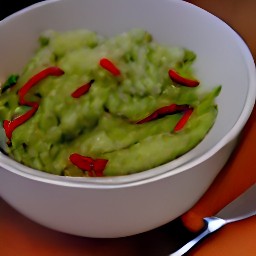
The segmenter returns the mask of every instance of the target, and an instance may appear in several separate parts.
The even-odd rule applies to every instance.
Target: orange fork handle
[[[195,232],[201,229],[204,226],[203,217],[214,215],[250,187],[256,183],[256,105],[250,117],[242,131],[240,140],[238,145],[232,154],[228,162],[227,163],[217,176],[207,191],[191,209],[181,216],[182,221],[185,227],[186,227],[191,231]]]

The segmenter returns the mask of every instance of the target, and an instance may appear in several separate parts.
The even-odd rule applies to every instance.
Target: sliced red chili
[[[170,104],[172,105],[165,106],[158,109],[151,114],[145,118],[141,120],[136,122],[136,124],[140,124],[148,122],[159,118],[166,115],[176,114],[177,113],[182,112],[188,109],[189,107],[190,106],[183,104],[185,105]]]
[[[11,121],[5,120],[4,119],[3,125],[6,135],[9,141],[6,143],[10,144],[11,139],[13,131],[19,126],[28,120],[35,114],[39,107],[39,104],[35,102],[30,102],[25,100],[25,97],[28,91],[39,82],[43,79],[49,76],[59,76],[64,74],[64,71],[57,67],[48,67],[35,75],[31,78],[28,81],[18,92],[19,98],[19,104],[24,105],[32,107],[31,109],[24,114],[18,117]]]
[[[108,161],[109,160],[103,159],[94,159],[90,157],[79,155],[81,154],[73,153],[75,154],[71,154],[69,158],[71,162],[75,165],[80,169],[84,171],[87,171],[89,176],[98,177],[102,177],[103,175],[104,170]]]
[[[85,171],[91,171],[93,168],[93,160],[92,158],[83,156],[76,153],[70,155],[70,161],[74,164],[79,168]]]
[[[91,80],[91,81],[81,86],[74,91],[71,95],[73,98],[78,98],[85,94],[89,91],[91,86],[94,81],[95,80]]]
[[[186,124],[188,121],[190,117],[193,112],[193,108],[190,108],[186,110],[183,115],[174,128],[174,131],[177,132],[183,129]]]
[[[33,103],[33,105],[32,109],[31,109],[24,114],[18,117],[11,121],[6,120],[5,119],[3,123],[3,127],[5,131],[7,137],[9,141],[8,144],[10,143],[13,131],[19,126],[25,122],[33,116],[36,112],[39,106],[37,103]]]
[[[196,87],[201,83],[197,80],[189,79],[182,76],[176,71],[174,69],[170,69],[168,73],[169,73],[169,77],[175,82],[182,85],[189,87]]]
[[[20,98],[19,100],[20,104],[24,105],[28,105],[26,100],[24,98],[30,89],[38,83],[45,78],[49,76],[60,76],[64,74],[64,71],[58,67],[52,66],[53,67],[49,67],[41,71],[29,79],[27,83],[19,90],[18,94]]]
[[[119,76],[121,73],[119,69],[117,68],[115,64],[108,59],[107,58],[104,58],[100,59],[99,65],[103,68],[110,72],[111,74],[115,76]]]
[[[106,159],[95,159],[94,162],[94,169],[93,169],[95,173],[95,176],[100,177],[104,176],[103,175],[103,172],[108,162],[108,160]]]

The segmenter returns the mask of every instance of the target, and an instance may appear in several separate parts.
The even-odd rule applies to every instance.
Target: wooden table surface
[[[96,256],[100,255],[109,256],[151,256],[162,256],[166,255],[193,236],[182,224],[180,219],[175,220],[168,224],[151,231],[141,234],[125,238],[109,239],[97,239],[78,237],[54,231],[39,225],[28,219],[22,215],[0,198],[0,256],[89,256],[91,255]],[[256,216],[243,221],[228,225],[208,238],[201,244],[188,255],[205,256],[256,256]],[[194,0],[189,2],[197,5],[211,12],[222,19],[234,28],[242,37],[249,47],[255,59],[256,57],[256,21],[255,17],[256,9],[256,0],[246,0],[242,1],[236,0]],[[36,1],[14,1],[8,0],[4,8],[0,7],[0,19]],[[251,145],[251,149],[256,151],[256,126],[254,121],[254,132],[255,136],[250,141]]]

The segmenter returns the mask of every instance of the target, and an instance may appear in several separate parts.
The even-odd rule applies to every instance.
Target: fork
[[[168,256],[181,256],[185,254],[186,253],[200,241],[205,237],[210,234],[218,230],[225,225],[234,222],[248,218],[253,216],[256,215],[256,208],[255,210],[234,218],[226,219],[220,218],[215,216],[209,217],[204,217],[205,227],[201,233],[196,237],[187,243],[179,249],[173,253],[172,253]]]

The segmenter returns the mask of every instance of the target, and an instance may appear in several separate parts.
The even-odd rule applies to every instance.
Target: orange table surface
[[[2,200],[0,200],[0,255],[3,256],[96,256],[154,256],[166,256],[176,248],[188,240],[191,235],[182,226],[178,219],[157,229],[141,234],[125,238],[107,239],[101,239],[78,237],[54,231],[39,225],[33,222],[20,214]],[[226,226],[214,234],[205,239],[201,244],[192,251],[189,255],[202,256],[256,256],[256,245],[255,241],[256,235],[256,217],[252,217],[245,220],[235,223]]]
[[[0,198],[0,256],[87,256],[91,255],[96,256],[101,255],[108,256],[145,256],[162,256],[167,255],[180,245],[192,237],[192,234],[183,227],[179,219],[173,221],[163,226],[151,231],[141,234],[125,238],[109,239],[97,239],[73,236],[48,229],[28,219],[19,213]],[[252,217],[245,220],[235,223],[226,226],[219,231],[204,240],[202,243],[189,253],[189,255],[202,256],[256,256],[256,217]],[[254,28],[256,24],[256,19],[254,18],[256,11],[256,0],[250,0],[239,1],[235,0],[213,0],[209,1],[199,0],[192,0],[191,2],[215,14],[232,26],[237,31],[238,31],[250,48],[255,59],[256,56],[256,33]],[[256,151],[256,127],[254,123],[254,139],[249,141],[251,149]]]

